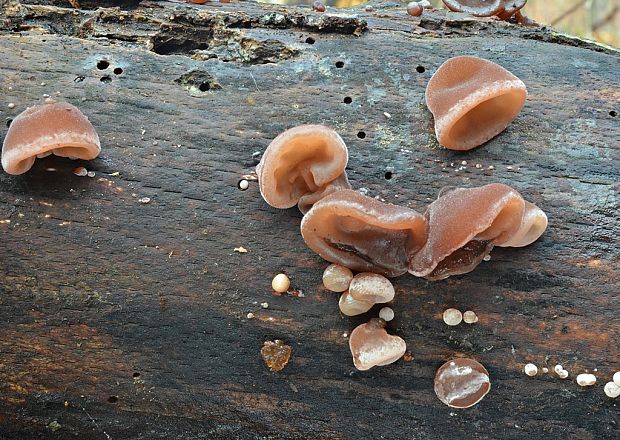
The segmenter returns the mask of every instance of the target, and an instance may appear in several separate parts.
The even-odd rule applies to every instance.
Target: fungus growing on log
[[[319,199],[337,190],[350,188],[345,172],[348,159],[347,147],[341,137],[330,128],[320,125],[302,125],[288,130],[277,136],[269,145],[256,168],[261,195],[268,204],[276,208],[289,208],[299,203],[300,210],[304,213]]]
[[[343,266],[335,264],[332,264],[325,269],[322,278],[324,287],[329,290],[335,292],[343,292],[347,290],[353,278],[353,274],[351,270]]]
[[[431,280],[440,280],[453,275],[467,273],[474,269],[492,249],[494,245],[503,246],[526,245],[537,239],[545,231],[538,226],[528,228],[531,222],[523,217],[529,218],[525,202],[517,191],[506,185],[495,183],[476,188],[448,188],[441,191],[438,198],[428,208],[425,214],[429,225],[428,239],[422,249],[414,255],[410,262],[409,272],[416,276],[424,277]],[[539,218],[534,213],[530,215],[534,218]]]
[[[359,370],[367,370],[375,366],[383,366],[394,362],[402,357],[406,350],[406,344],[404,340],[397,336],[388,334],[385,328],[385,321],[376,318],[355,328],[350,335],[349,344],[355,367]]]
[[[43,104],[33,106],[26,109],[13,120],[5,137],[2,150],[2,166],[7,173],[15,175],[22,174],[28,171],[34,163],[36,158],[40,158],[53,154],[64,157],[88,160],[96,158],[101,151],[99,138],[94,128],[86,116],[76,107],[68,103],[58,103],[51,99],[47,99]]]
[[[417,17],[421,16],[424,8],[417,2],[414,1],[407,4],[407,11],[408,15],[412,16]]]
[[[501,247],[523,247],[532,243],[538,239],[546,229],[548,222],[546,214],[537,206],[531,202],[525,201],[525,210],[520,227],[510,240],[497,245]]]
[[[390,301],[394,298],[395,292],[393,285],[386,277],[375,273],[363,272],[354,276],[349,286],[349,290],[340,297],[339,307],[342,313],[348,316],[354,316],[368,311],[374,305],[380,303],[386,303]]]
[[[435,131],[439,143],[448,149],[459,150],[469,150],[488,141],[503,131],[516,117],[525,103],[527,93],[525,85],[521,80],[499,65],[487,60],[473,56],[458,56],[445,61],[433,75],[428,83],[425,95],[427,105],[435,118]]]
[[[527,0],[442,0],[446,7],[452,11],[457,12],[467,13],[474,16],[481,17],[485,17],[496,16],[503,20],[507,20],[514,14],[520,10],[527,2]]]
[[[418,213],[408,208],[384,203],[351,190],[342,190],[331,194],[314,205],[303,218],[301,224],[301,232],[305,242],[311,249],[330,262],[340,264],[356,271],[378,273],[389,277],[401,275],[407,271],[408,263],[411,255],[421,249],[426,241],[428,227],[426,219]]]
[[[435,393],[442,402],[447,405],[454,408],[468,408],[478,403],[490,390],[490,383],[489,374],[485,367],[473,359],[457,358],[443,364],[438,370],[435,377],[434,386]]]

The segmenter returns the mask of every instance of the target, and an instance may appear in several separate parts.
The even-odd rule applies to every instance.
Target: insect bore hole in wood
[[[97,62],[97,69],[102,70],[104,70],[108,68],[110,64],[109,61],[105,60],[101,60]]]
[[[315,43],[315,39],[311,37],[307,37],[305,41],[307,44],[311,44],[311,45]]]
[[[613,110],[609,112],[609,115],[612,117],[616,117],[618,113],[615,111]]]
[[[335,64],[336,67],[339,68],[343,68],[344,66],[344,62],[342,61],[337,61]]]
[[[114,396],[109,396],[107,400],[108,400],[109,403],[117,403],[118,401],[118,397],[113,395]]]
[[[205,92],[210,90],[210,84],[207,82],[202,82],[198,87],[200,91]]]
[[[100,78],[100,81],[104,83],[110,83],[112,82],[112,78],[109,76],[107,75]]]
[[[419,64],[416,68],[416,71],[419,73],[424,73],[425,71],[425,67],[424,67],[420,65]]]
[[[138,378],[142,375],[138,372],[134,372],[133,374],[133,378]]]
[[[343,102],[346,104],[351,104],[352,102],[352,98],[347,96],[347,98],[346,96],[343,100]]]
[[[357,137],[360,139],[364,139],[366,137],[366,133],[364,131],[360,131],[357,133]]]
[[[392,179],[393,175],[393,172],[389,171],[387,171],[384,176],[386,180],[388,180]]]
[[[119,67],[118,67],[114,69],[113,72],[115,75],[119,75],[123,73],[123,69]]]

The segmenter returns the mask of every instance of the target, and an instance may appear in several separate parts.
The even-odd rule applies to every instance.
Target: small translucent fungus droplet
[[[619,386],[614,382],[608,382],[604,387],[604,391],[607,396],[611,398],[615,398],[619,396],[620,396],[620,386]]]
[[[280,273],[273,278],[272,283],[272,287],[275,292],[282,293],[286,292],[289,289],[290,285],[290,280],[286,274]]]
[[[564,370],[563,370],[558,373],[559,378],[564,379],[568,378],[569,374],[568,371]]]
[[[620,386],[620,371],[618,372],[616,372],[613,376],[613,381],[616,385]]]
[[[538,369],[537,366],[531,363],[529,363],[524,366],[524,371],[526,375],[530,376],[534,376],[538,373]]]
[[[87,175],[89,178],[94,178],[96,174],[94,171],[89,171],[88,170]]]
[[[455,326],[461,323],[463,319],[463,316],[460,310],[453,308],[448,308],[443,313],[443,320],[447,325],[451,326]]]
[[[265,341],[263,346],[261,349],[261,356],[266,366],[273,372],[281,371],[288,363],[293,349],[288,345],[284,344],[281,340],[276,340],[274,341]]]
[[[392,283],[385,276],[369,272],[363,272],[354,276],[349,286],[349,294],[358,301],[366,301],[374,303],[385,303],[393,300],[395,293]]]
[[[440,367],[435,376],[434,387],[435,392],[439,399],[445,404],[454,408],[468,408],[478,403],[489,391],[491,386],[488,371],[479,363],[472,359],[462,358],[458,358],[447,362]]]
[[[82,177],[87,176],[88,170],[84,167],[78,167],[74,169],[73,172],[76,176],[78,176]]]
[[[332,264],[325,269],[322,277],[323,283],[326,289],[335,292],[343,292],[348,289],[352,279],[353,279],[353,274],[351,270],[343,266],[335,264]]]
[[[8,104],[8,108],[11,109],[15,108],[15,104],[11,102],[9,103]]]
[[[417,2],[409,2],[407,6],[407,13],[411,16],[417,17],[421,15],[423,11],[423,7]]]
[[[151,199],[148,197],[143,197],[139,199],[138,198],[138,202],[142,204],[147,204],[151,202]]]
[[[487,262],[491,260],[491,256],[489,255],[485,255],[487,256],[483,257],[483,261]]]
[[[398,336],[388,334],[385,328],[385,322],[376,318],[355,328],[352,332],[349,339],[349,344],[355,367],[359,370],[367,370],[375,366],[383,366],[395,362],[403,356],[406,350],[406,344],[404,340]]]
[[[559,375],[563,370],[564,370],[562,365],[558,364],[554,366],[554,369],[555,373]]]
[[[251,312],[250,312],[246,315],[247,319],[252,319],[256,316]]]
[[[266,309],[270,306],[269,305],[267,302],[263,302],[262,304],[261,302],[261,307],[265,309]]]
[[[384,307],[380,310],[379,315],[379,317],[385,321],[388,322],[394,319],[394,312],[392,308],[388,307]]]
[[[365,313],[373,307],[374,302],[370,301],[361,301],[357,300],[351,296],[349,292],[344,292],[341,296],[339,300],[339,308],[342,313],[347,316],[354,316]]]
[[[324,4],[320,1],[314,1],[312,5],[312,9],[317,12],[325,12],[326,10],[326,8]]]
[[[543,367],[542,370],[543,373],[546,374],[550,371],[549,370],[547,367]]]
[[[247,180],[243,179],[241,180],[240,180],[238,184],[238,188],[243,191],[247,190],[249,186],[249,182]]]
[[[576,381],[580,386],[590,386],[595,384],[596,382],[596,377],[592,374],[587,373],[583,373],[578,375],[577,374]]]
[[[465,311],[463,314],[463,321],[468,324],[472,324],[478,322],[478,318],[475,312],[471,311]]]

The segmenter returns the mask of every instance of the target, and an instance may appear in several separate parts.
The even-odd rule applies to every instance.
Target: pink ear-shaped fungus
[[[410,256],[421,248],[426,240],[428,227],[426,219],[418,213],[405,207],[383,203],[352,190],[342,190],[333,193],[319,201],[302,219],[301,232],[304,240],[309,247],[329,262],[340,264],[356,271],[378,273],[387,276],[397,276],[406,272]]]
[[[7,173],[15,175],[22,174],[29,170],[37,157],[44,157],[50,154],[66,157],[88,160],[96,158],[99,154],[101,149],[98,134],[86,116],[76,107],[68,103],[57,103],[48,98],[45,103],[27,108],[12,121],[4,141],[2,151],[2,166]]]
[[[482,17],[487,17],[495,15],[502,12],[504,9],[503,4],[503,0],[443,0],[443,2],[450,11],[467,13],[471,15]]]
[[[302,125],[288,130],[277,136],[269,145],[256,168],[261,195],[268,204],[276,208],[289,208],[299,203],[300,210],[304,213],[319,199],[337,190],[350,188],[345,172],[348,159],[347,147],[342,139],[334,130],[322,125]]]
[[[425,96],[427,105],[435,119],[435,131],[439,143],[448,149],[459,150],[468,150],[483,144],[503,131],[516,117],[524,105],[527,95],[526,87],[522,81],[504,68],[490,61],[472,56],[460,56],[449,59],[440,66],[428,83]]]
[[[546,229],[548,222],[547,216],[539,207],[532,203],[525,201],[525,210],[520,227],[510,239],[497,245],[501,247],[524,247],[536,241],[543,233]]]
[[[351,333],[349,340],[350,349],[352,354],[355,367],[359,370],[367,370],[375,366],[383,366],[395,362],[403,356],[406,350],[406,344],[404,340],[398,336],[393,335],[389,335],[385,329],[385,321],[375,318],[366,323],[356,327]]]
[[[429,236],[424,246],[410,261],[409,272],[416,276],[424,277],[431,280],[444,279],[452,275],[467,273],[473,270],[492,249],[494,245],[501,245],[511,239],[520,228],[525,210],[525,202],[519,193],[506,185],[496,183],[477,188],[456,188],[446,192],[440,193],[440,197],[429,206],[425,214],[429,224]]]

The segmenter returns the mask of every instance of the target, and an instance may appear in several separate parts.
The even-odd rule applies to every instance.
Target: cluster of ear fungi
[[[488,17],[495,16],[503,20],[507,20],[514,16],[517,22],[528,25],[533,24],[533,22],[521,14],[521,10],[526,4],[528,0],[442,0],[446,7],[452,11],[466,13],[480,17]]]
[[[496,246],[509,247],[527,246],[539,238],[547,227],[547,217],[541,209],[524,199],[515,189],[503,184],[493,183],[473,188],[444,188],[423,214],[408,208],[382,202],[352,189],[346,174],[348,151],[343,139],[330,128],[320,125],[303,125],[288,130],[276,137],[265,151],[256,169],[262,198],[275,208],[289,208],[296,205],[304,215],[301,224],[301,234],[308,247],[332,264],[323,273],[323,284],[329,290],[341,293],[339,308],[344,315],[351,316],[367,313],[374,305],[391,302],[396,292],[388,278],[409,273],[432,281],[472,271]],[[426,91],[426,101],[435,118],[436,134],[439,142],[448,149],[467,150],[483,144],[504,130],[521,110],[527,95],[523,82],[497,64],[476,57],[464,56],[447,60],[431,78]],[[449,406],[465,408],[476,403],[489,391],[490,383],[487,371],[474,360],[454,359],[437,372],[435,390],[440,399]],[[349,341],[355,367],[360,371],[394,362],[404,355],[407,345],[401,337],[388,334],[385,319],[374,319],[353,329]]]
[[[71,104],[57,102],[48,98],[44,103],[27,108],[12,121],[2,147],[2,167],[9,174],[17,175],[25,173],[33,166],[35,159],[45,157],[51,154],[74,159],[92,160],[99,155],[101,149],[98,135],[87,117],[77,108]]]

